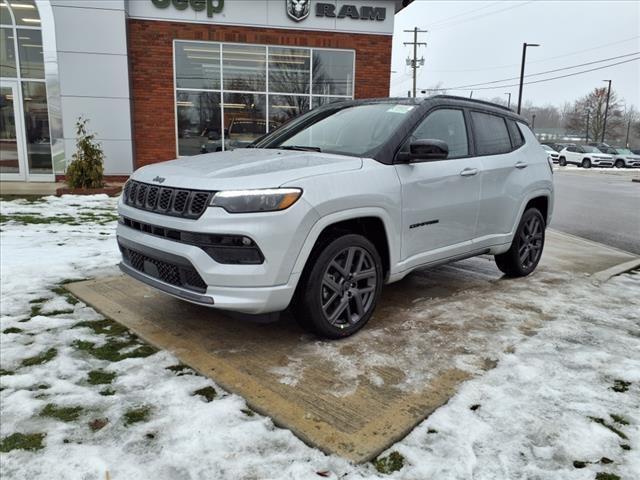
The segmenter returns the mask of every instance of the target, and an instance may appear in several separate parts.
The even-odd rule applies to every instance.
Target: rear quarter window
[[[508,119],[506,120],[509,133],[510,133],[512,146],[514,150],[520,148],[525,142],[521,129],[526,127],[518,125],[514,120]]]
[[[511,140],[505,119],[501,116],[472,111],[471,116],[473,124],[474,135],[477,155],[493,155],[507,153],[512,150]]]

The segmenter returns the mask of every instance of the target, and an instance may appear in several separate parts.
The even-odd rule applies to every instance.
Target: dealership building
[[[185,156],[242,147],[303,111],[337,100],[388,96],[394,16],[412,0],[0,0],[0,180],[31,181],[51,181],[62,176],[75,150],[76,123],[80,117],[89,120],[89,130],[95,132],[105,154],[105,175],[122,178],[141,166]]]

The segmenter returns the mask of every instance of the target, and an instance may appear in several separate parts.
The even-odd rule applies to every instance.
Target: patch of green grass
[[[63,215],[45,216],[28,213],[17,213],[8,215],[0,214],[0,224],[4,224],[10,222],[12,222],[24,225],[37,224],[35,225],[50,224],[82,225],[79,221],[80,219],[69,215],[61,214]]]
[[[45,297],[42,297],[34,299],[29,302],[31,304],[38,304],[43,303],[49,300],[49,299]]]
[[[42,307],[41,303],[36,305],[32,305],[31,309],[30,310],[30,316],[33,317],[34,317],[40,314]]]
[[[597,423],[603,426],[611,431],[617,435],[621,438],[625,440],[629,439],[628,438],[624,433],[612,425],[608,423],[603,419],[602,418],[594,417],[589,416],[588,418]]]
[[[16,373],[13,371],[4,369],[0,369],[0,376],[4,376],[13,375]]]
[[[105,396],[111,396],[115,395],[116,391],[113,388],[109,387],[105,389],[104,389],[99,392],[100,395]]]
[[[626,418],[620,415],[614,414],[610,414],[610,416],[613,420],[615,422],[622,425],[629,425],[628,419],[627,421]]]
[[[77,420],[81,414],[83,410],[83,408],[79,406],[73,407],[60,407],[51,403],[46,405],[42,411],[41,410],[40,416],[54,418],[66,422],[71,422]]]
[[[124,421],[126,427],[133,424],[147,421],[150,415],[151,411],[151,406],[143,406],[141,407],[135,408],[127,410],[124,415]]]
[[[78,282],[86,280],[85,278],[69,278],[65,279],[60,282],[59,281],[59,285],[66,285],[66,284]]]
[[[89,384],[94,385],[101,385],[110,384],[114,380],[117,375],[115,372],[109,372],[102,370],[94,370],[89,372],[87,380]]]
[[[72,328],[82,328],[80,327],[90,328],[96,334],[111,336],[115,336],[130,335],[130,332],[127,328],[120,324],[108,319],[93,321],[83,321],[75,324]]]
[[[49,316],[66,315],[71,314],[75,311],[72,309],[61,309],[57,310],[54,310],[43,315]]]
[[[57,348],[51,348],[46,351],[38,355],[24,359],[21,365],[26,367],[31,366],[40,365],[48,362],[57,356]]]
[[[573,462],[573,464],[574,468],[578,469],[582,469],[586,467],[590,462],[580,461],[577,460]]]
[[[40,195],[0,195],[0,201],[7,202],[21,200],[29,204],[33,204],[44,203],[45,201],[44,197]]]
[[[211,386],[207,386],[207,387],[202,388],[195,391],[193,393],[194,397],[196,395],[202,396],[207,402],[212,402],[210,401],[214,400],[217,395],[217,394],[216,390],[212,387]]]
[[[614,379],[614,385],[610,388],[616,392],[621,393],[627,392],[630,386],[631,386],[631,382],[626,381],[618,379]]]
[[[57,286],[53,288],[52,287],[51,291],[58,295],[63,296],[67,302],[68,303],[72,305],[75,305],[79,303],[79,300],[74,296],[65,288],[62,286]]]
[[[431,428],[429,428],[427,432],[427,434],[436,434],[439,432],[435,429]]]
[[[613,460],[607,457],[603,457],[600,459],[600,463],[603,464],[609,464],[613,463]]]
[[[43,440],[45,437],[45,433],[33,433],[29,434],[17,433],[12,434],[3,438],[0,444],[0,452],[6,453],[15,450],[37,451],[43,448]]]
[[[87,353],[100,360],[104,360],[112,362],[118,362],[125,359],[132,358],[142,358],[147,357],[157,352],[157,349],[147,344],[141,344],[134,336],[127,339],[110,338],[101,346],[97,346],[92,342],[77,340],[73,342],[72,346],[76,349]],[[136,348],[131,348],[137,346]]]
[[[615,474],[603,472],[598,472],[596,475],[595,479],[598,480],[621,480],[621,477]]]
[[[255,416],[255,412],[249,409],[241,409],[241,412],[247,416],[249,417],[253,417]]]
[[[174,373],[178,376],[187,375],[187,374],[192,375],[196,373],[195,371],[188,366],[183,364],[178,364],[170,366],[164,368]]]
[[[17,327],[10,327],[6,329],[1,333],[8,334],[13,334],[22,333],[23,331],[23,330]]]
[[[401,454],[396,451],[392,451],[388,456],[375,459],[373,463],[376,469],[379,473],[386,474],[390,474],[394,472],[398,471],[402,469],[404,465],[404,458]]]
[[[631,446],[627,444],[620,444],[620,448],[626,451],[627,451],[631,450]]]

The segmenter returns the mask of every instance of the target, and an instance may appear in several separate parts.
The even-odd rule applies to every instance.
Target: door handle
[[[460,176],[466,177],[471,176],[478,174],[479,170],[476,168],[465,168],[461,173],[460,171]]]
[[[517,162],[515,165],[515,167],[519,169],[523,169],[527,167],[528,165],[527,163],[523,162]]]

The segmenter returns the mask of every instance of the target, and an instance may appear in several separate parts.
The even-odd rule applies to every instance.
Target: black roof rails
[[[462,100],[490,106],[502,109],[512,113],[516,113],[508,107],[502,105],[487,101],[476,99],[458,96],[450,95],[436,95],[430,98],[442,98],[449,99]]]

